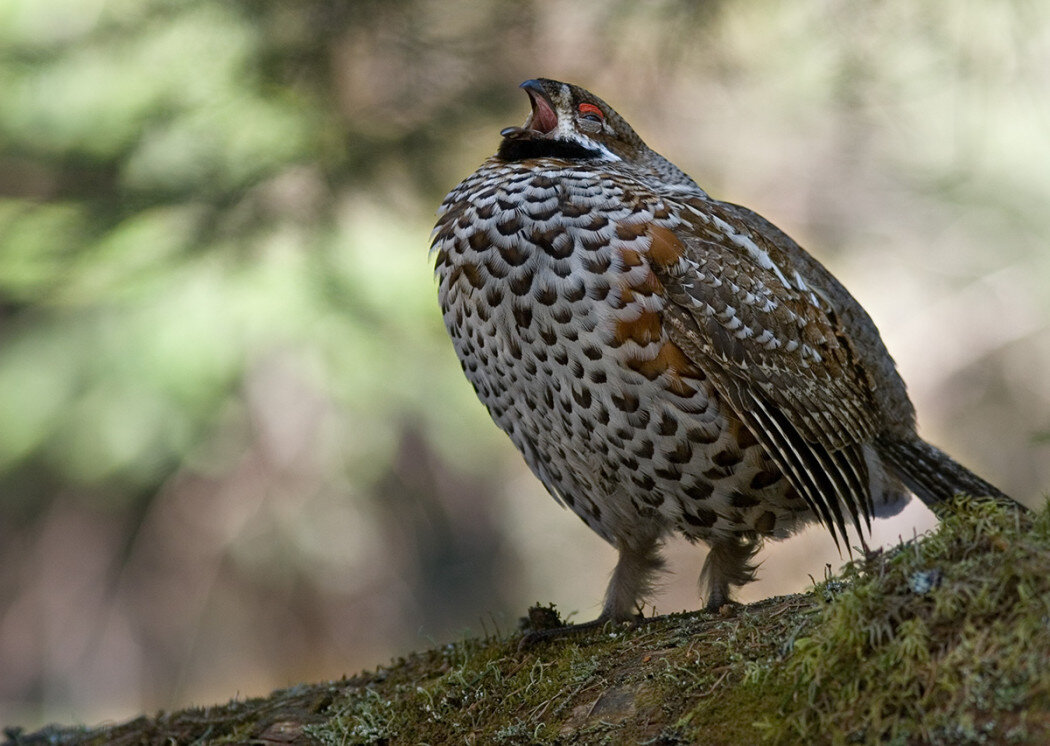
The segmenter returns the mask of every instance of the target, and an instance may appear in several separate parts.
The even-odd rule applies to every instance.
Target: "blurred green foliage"
[[[292,11],[285,4],[258,2],[26,2],[5,3],[0,52],[0,302],[3,308],[0,357],[0,506],[42,509],[59,484],[89,486],[81,494],[116,506],[141,499],[208,442],[247,371],[271,350],[294,345],[308,350],[304,363],[339,403],[355,407],[362,461],[373,462],[400,410],[431,416],[437,428],[471,403],[460,385],[428,374],[427,358],[447,357],[433,302],[417,203],[407,198],[409,221],[390,222],[348,188],[366,178],[355,161],[371,159],[371,172],[403,161],[405,142],[420,136],[409,128],[365,134],[344,117],[330,95],[332,70],[322,48],[328,16],[348,26],[367,4],[301,3]],[[471,435],[459,427],[444,429],[436,443]],[[420,173],[409,189],[433,181]]]

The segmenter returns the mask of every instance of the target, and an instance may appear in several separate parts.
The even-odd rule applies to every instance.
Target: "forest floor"
[[[808,592],[720,610],[669,615],[634,626],[612,626],[519,649],[520,635],[470,639],[419,653],[342,681],[296,686],[263,698],[157,715],[97,729],[52,726],[32,734],[8,728],[6,746],[185,744],[688,744],[825,743],[1042,744],[1050,742],[1050,508],[1023,514],[994,504],[959,501],[944,511],[942,524],[930,534],[886,552],[855,561]]]

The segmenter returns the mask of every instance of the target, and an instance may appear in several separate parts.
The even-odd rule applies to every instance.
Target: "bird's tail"
[[[876,447],[885,462],[904,484],[927,505],[932,506],[960,494],[975,497],[985,497],[1016,506],[1021,505],[991,484],[958,463],[941,450],[917,437],[910,439],[900,439],[889,436],[881,436],[876,441]]]

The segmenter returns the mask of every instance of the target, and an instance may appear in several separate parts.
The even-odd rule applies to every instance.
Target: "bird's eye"
[[[599,123],[603,122],[604,118],[604,115],[600,108],[595,105],[587,103],[581,103],[578,107],[578,112],[583,119]]]

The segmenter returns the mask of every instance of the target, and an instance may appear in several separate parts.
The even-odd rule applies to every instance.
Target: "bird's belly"
[[[441,275],[445,320],[467,376],[497,424],[506,431],[546,487],[611,543],[647,520],[704,540],[714,535],[750,531],[780,535],[791,531],[805,508],[751,434],[726,407],[708,378],[682,355],[662,329],[659,297],[646,298],[631,288],[644,280],[623,277],[633,270],[617,258],[587,257],[620,273],[556,272],[541,254],[524,263],[531,275],[527,281],[520,272],[473,285],[468,278],[447,285],[451,271]]]

